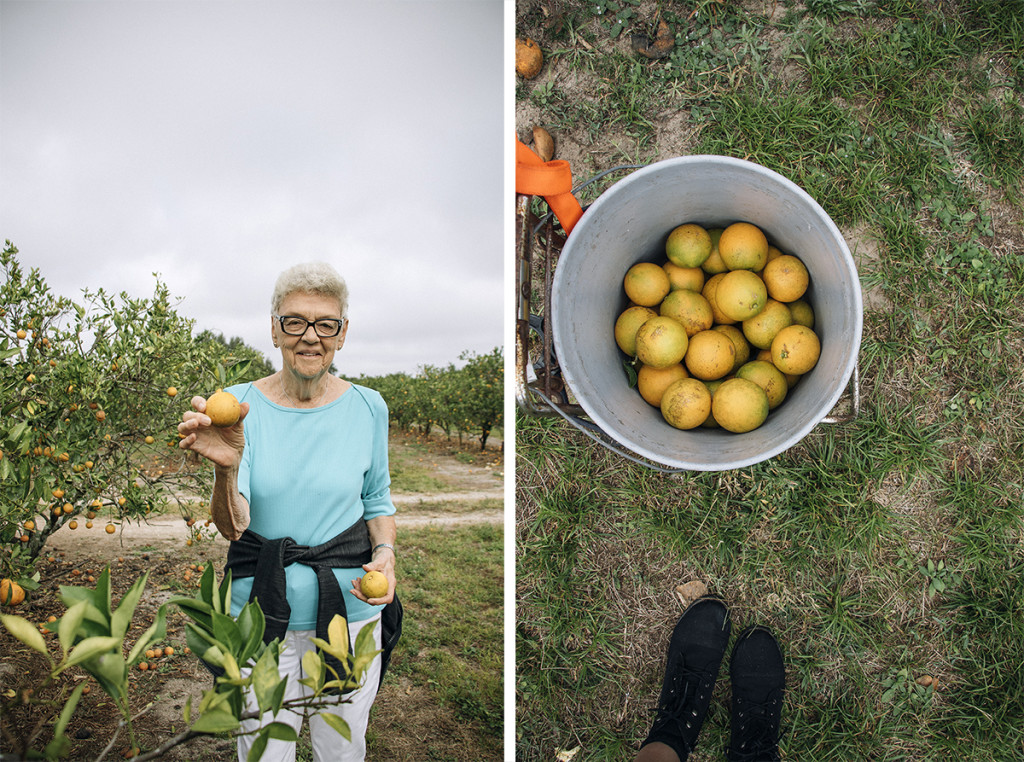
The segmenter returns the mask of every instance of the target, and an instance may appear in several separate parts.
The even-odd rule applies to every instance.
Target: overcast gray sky
[[[22,265],[38,267],[55,293],[78,299],[83,287],[151,296],[157,271],[198,328],[241,337],[281,367],[269,336],[269,297],[278,272],[296,262],[322,259],[333,263],[349,282],[351,323],[345,348],[334,360],[343,375],[377,374],[455,362],[463,349],[483,354],[502,344],[503,3],[499,0],[411,0],[404,2],[185,0],[120,1],[0,0],[0,234],[19,248]]]

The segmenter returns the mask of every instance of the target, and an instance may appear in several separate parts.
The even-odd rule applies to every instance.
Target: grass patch
[[[391,667],[393,680],[425,690],[434,709],[440,708],[480,756],[445,756],[454,753],[442,743],[417,750],[409,759],[501,759],[502,734],[503,584],[503,534],[501,526],[484,524],[453,528],[430,527],[401,530],[401,594],[406,613],[401,647],[394,655]],[[368,734],[368,756],[386,753],[392,734],[399,732],[403,721],[400,705],[397,711],[372,717]]]
[[[561,153],[581,177],[630,161],[650,162],[683,154],[716,153],[748,158],[781,173],[805,188],[839,224],[855,253],[867,298],[860,358],[862,409],[855,422],[820,427],[779,457],[732,473],[661,476],[613,455],[557,419],[517,419],[517,760],[544,760],[578,745],[586,759],[630,759],[650,725],[660,687],[666,642],[681,609],[673,591],[682,581],[701,580],[732,605],[735,629],[756,622],[771,625],[782,641],[789,674],[781,746],[786,759],[999,760],[1024,756],[1022,659],[1024,464],[1022,457],[1024,393],[1024,168],[1024,9],[1019,2],[924,3],[818,0],[797,4],[691,3],[686,9],[612,0],[595,4],[555,3],[548,13],[521,2],[516,33],[534,38],[549,54],[543,75],[516,88],[519,133],[538,122],[550,128]],[[717,759],[728,738],[728,678],[724,671],[693,762]],[[674,27],[676,46],[666,58],[650,61],[629,53],[630,34],[651,31],[657,12]]]

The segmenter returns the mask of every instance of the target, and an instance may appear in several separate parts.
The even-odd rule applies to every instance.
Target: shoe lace
[[[660,705],[658,715],[655,720],[654,727],[660,729],[673,724],[678,731],[682,731],[681,725],[689,732],[696,730],[693,724],[700,714],[692,705],[697,698],[713,684],[713,674],[684,664],[674,671],[668,694]]]
[[[737,697],[740,742],[738,748],[730,748],[729,753],[730,762],[762,762],[779,759],[778,750],[777,730],[771,716],[780,701],[778,694],[771,694],[764,702],[756,702]]]

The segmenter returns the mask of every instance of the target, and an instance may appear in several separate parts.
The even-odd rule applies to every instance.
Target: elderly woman
[[[179,428],[182,448],[195,451],[215,464],[215,481],[211,504],[213,519],[221,534],[231,542],[227,568],[233,572],[232,614],[254,597],[266,614],[268,642],[274,635],[282,638],[281,673],[289,677],[288,699],[309,693],[300,683],[302,654],[313,648],[311,637],[326,637],[326,627],[334,613],[344,613],[349,624],[351,643],[365,624],[375,620],[375,638],[386,653],[372,664],[361,687],[328,709],[346,720],[353,737],[348,743],[316,715],[309,720],[314,760],[362,760],[365,755],[365,729],[382,673],[400,626],[400,606],[395,595],[395,509],[390,497],[387,406],[378,393],[328,374],[336,352],[343,346],[348,328],[346,283],[331,266],[321,263],[298,265],[280,274],[272,298],[271,330],[274,346],[281,349],[282,371],[256,381],[227,389],[241,401],[242,415],[234,427],[216,428],[205,414],[206,399],[195,397]],[[387,595],[369,600],[360,592],[358,580],[371,569],[382,572],[388,580]],[[271,740],[263,760],[294,759],[295,744]],[[276,719],[300,730],[303,716],[284,709]],[[254,737],[239,737],[238,759],[245,760]]]

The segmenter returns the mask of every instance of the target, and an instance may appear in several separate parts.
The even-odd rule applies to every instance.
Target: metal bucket
[[[635,454],[672,469],[714,471],[742,468],[777,455],[803,439],[836,406],[855,369],[863,327],[862,295],[855,264],[842,234],[820,205],[798,186],[777,173],[752,162],[723,156],[697,155],[661,161],[641,169],[614,184],[589,207],[574,228],[559,257],[552,285],[551,316],[555,353],[567,386],[590,419],[608,436]],[[694,221],[708,227],[724,227],[734,221],[748,221],[760,227],[773,245],[800,258],[808,268],[812,286],[804,298],[812,305],[822,348],[818,364],[800,380],[759,429],[741,435],[714,429],[676,430],[664,421],[659,410],[645,402],[634,387],[630,389],[613,333],[615,319],[628,304],[621,285],[627,268],[639,261],[665,262],[664,246],[668,233],[677,225]]]

